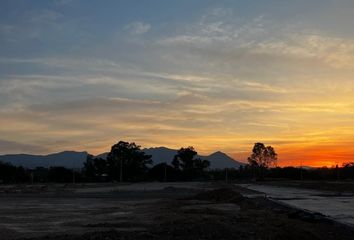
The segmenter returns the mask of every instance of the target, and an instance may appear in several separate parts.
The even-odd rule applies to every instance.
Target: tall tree
[[[194,158],[197,154],[197,153],[193,147],[190,146],[186,148],[181,148],[174,157],[172,164],[176,169],[183,170],[188,170],[194,168]]]
[[[197,152],[192,146],[185,148],[181,148],[174,157],[172,164],[176,170],[179,170],[183,172],[185,177],[190,179],[195,177],[199,177],[203,175],[204,170],[208,168],[210,166],[210,162],[206,160],[203,160],[199,158],[194,158],[197,156]]]
[[[146,155],[142,150],[141,152],[140,146],[136,145],[134,142],[130,143],[128,142],[120,141],[111,147],[111,150],[107,157],[109,171],[108,173],[113,180],[117,180],[121,182],[125,180],[134,180],[140,177],[145,174],[148,169],[147,165],[152,164],[151,155]]]
[[[274,148],[270,146],[266,146],[262,143],[255,143],[252,152],[251,156],[248,159],[249,165],[264,168],[268,168],[272,166],[275,166],[277,162],[277,154],[274,149]]]
[[[259,143],[255,143],[252,152],[251,156],[248,159],[249,165],[250,163],[252,170],[253,168],[253,177],[255,178],[257,173],[259,177],[261,179],[265,178],[264,177],[264,173],[266,169],[272,166],[276,166],[277,160],[277,155],[273,147],[269,146],[266,146],[262,143],[257,142]]]

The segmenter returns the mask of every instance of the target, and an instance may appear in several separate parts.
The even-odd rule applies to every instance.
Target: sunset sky
[[[143,147],[164,146],[174,148],[193,145],[201,155],[220,150],[239,160],[245,161],[256,141],[274,146],[279,155],[279,165],[331,166],[354,160],[354,0],[308,0],[286,1],[277,0],[233,1],[189,0],[116,1],[64,0],[49,1],[1,0],[0,5],[0,154],[13,153],[28,153],[43,154],[67,150],[87,151],[94,154],[108,151],[111,145],[120,140],[134,141]]]

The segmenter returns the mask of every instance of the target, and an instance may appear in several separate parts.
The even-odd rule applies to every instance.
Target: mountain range
[[[238,168],[240,165],[244,165],[244,163],[235,160],[223,152],[218,151],[206,156],[198,155],[197,157],[201,158],[201,159],[210,161],[210,168],[214,169],[233,168]],[[143,150],[146,154],[151,155],[153,160],[154,164],[158,164],[164,162],[170,163],[173,159],[177,152],[177,150],[171,149],[164,147],[157,147],[155,148],[148,148]]]
[[[60,166],[68,168],[82,168],[88,154],[87,152],[63,151],[64,152],[55,153],[47,155],[40,155],[20,154],[16,154],[0,155],[0,161],[9,163],[15,166],[22,166],[26,168],[46,167],[47,168],[53,166]]]
[[[60,166],[68,168],[74,168],[78,169],[83,167],[87,157],[88,153],[86,152],[66,151],[62,152],[46,155],[14,154],[0,155],[0,161],[10,163],[15,166],[22,166],[26,168],[47,167],[56,166]],[[210,161],[210,168],[214,169],[233,168],[237,168],[241,165],[244,165],[244,163],[235,160],[223,152],[218,151],[207,156],[196,156],[202,159]],[[161,163],[166,162],[170,164],[173,158],[177,152],[177,150],[171,149],[164,147],[157,147],[155,148],[150,148],[142,149],[145,153],[152,156],[153,164],[155,165]],[[102,158],[106,158],[108,153],[103,153],[96,156]]]

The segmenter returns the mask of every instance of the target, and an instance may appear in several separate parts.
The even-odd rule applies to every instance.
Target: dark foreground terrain
[[[12,186],[0,188],[0,225],[1,239],[5,240],[12,239],[92,240],[127,239],[261,239],[322,239],[353,239],[354,233],[352,228],[331,221],[318,214],[307,213],[280,205],[262,197],[246,198],[240,194],[250,191],[232,185],[197,183],[150,183],[146,184],[117,185],[53,186]]]

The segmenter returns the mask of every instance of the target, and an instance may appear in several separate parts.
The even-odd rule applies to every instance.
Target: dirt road
[[[354,195],[350,192],[338,193],[338,191],[327,191],[310,189],[298,188],[282,186],[278,186],[254,184],[243,184],[240,186],[253,190],[265,193],[269,197],[271,198],[298,208],[308,210],[313,212],[317,212],[330,217],[340,222],[354,226]]]

